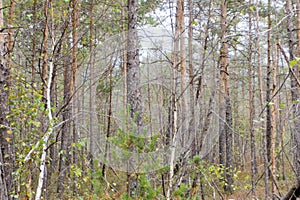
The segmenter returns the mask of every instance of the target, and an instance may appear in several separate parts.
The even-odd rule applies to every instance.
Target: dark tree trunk
[[[75,88],[75,77],[77,69],[77,44],[78,40],[77,36],[78,18],[78,0],[71,1],[72,15],[72,47],[71,64],[66,61],[64,63],[64,100],[65,108],[63,112],[63,121],[65,122],[62,127],[61,140],[60,159],[59,168],[58,189],[59,197],[62,198],[64,193],[64,189],[65,189],[64,185],[69,177],[69,169],[71,161],[71,146],[73,131],[73,126],[74,126],[72,118],[72,107],[74,106],[74,102],[72,98],[74,94]]]
[[[272,137],[272,122],[271,109],[271,105],[267,105],[266,110],[266,124],[265,143],[265,154],[264,164],[265,170],[265,198],[268,199],[270,194],[268,182],[269,176],[270,178],[270,173],[269,164],[271,160]],[[270,12],[271,8],[271,4],[270,0],[268,0],[268,26],[267,45],[267,66],[266,87],[266,102],[270,104],[271,98],[271,72],[272,74],[271,65],[271,35],[270,31],[271,27],[271,14]]]

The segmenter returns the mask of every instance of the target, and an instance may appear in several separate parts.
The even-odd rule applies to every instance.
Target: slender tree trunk
[[[76,106],[77,102],[79,101],[79,97],[77,91],[75,94],[76,82],[76,73],[78,66],[77,56],[78,52],[78,39],[79,15],[79,4],[80,0],[73,0],[72,3],[72,12],[71,16],[72,20],[72,79],[70,79],[74,82],[70,83],[74,86],[71,89],[73,95],[71,102],[71,117],[73,118],[74,116],[78,111],[78,106]],[[78,133],[77,129],[78,127],[78,119],[77,117],[75,118],[71,120],[72,136],[72,140],[71,140],[73,144],[77,144],[78,142]],[[74,152],[72,152],[72,158],[71,160],[72,164],[76,164],[78,159],[76,145],[70,149]],[[77,192],[76,183],[76,177],[74,177],[72,181],[73,183],[73,192],[74,196]]]
[[[122,39],[122,43],[126,45],[122,51],[122,56],[123,62],[122,64],[124,76],[124,83],[123,81],[124,87],[124,92],[123,103],[123,107],[126,108],[127,106],[127,50],[126,35],[126,31],[128,31],[128,27],[127,27],[125,22],[126,20],[126,13],[125,4],[126,6],[125,0],[122,0],[122,11],[121,9],[122,15],[122,36],[121,34]],[[125,109],[124,113],[126,117],[127,115],[127,109]],[[126,129],[125,131],[127,131]]]
[[[181,133],[182,131],[181,145],[184,146],[186,141],[185,142],[185,138],[189,138],[183,133],[187,133],[187,129],[188,127],[186,117],[187,119],[187,107],[186,102],[187,104],[186,95],[186,63],[185,42],[185,33],[184,12],[184,1],[182,0],[177,0],[177,4],[176,15],[176,20],[178,20],[179,21],[175,23],[178,24],[178,29],[175,31],[178,31],[179,35],[179,66],[181,85],[181,100],[180,104],[181,110]]]
[[[71,81],[71,67],[67,62],[69,61],[65,60],[63,65],[64,71],[64,94],[63,99],[64,97],[64,103],[66,106],[62,114],[64,123],[62,127],[61,138],[61,145],[59,153],[59,167],[58,186],[57,191],[59,195],[59,198],[62,198],[64,191],[64,185],[67,178],[68,173],[66,173],[70,170],[68,168],[70,160],[69,152],[70,150],[70,143],[71,124],[69,120],[71,116],[71,111],[69,103],[71,96],[71,91],[69,90]]]
[[[59,198],[63,198],[64,190],[65,189],[64,185],[69,177],[69,168],[71,161],[71,156],[70,152],[71,150],[72,132],[72,128],[73,120],[71,120],[72,116],[72,111],[73,101],[72,97],[74,93],[75,89],[75,77],[77,69],[77,50],[78,52],[77,46],[78,38],[77,34],[78,20],[78,7],[79,1],[75,0],[71,2],[72,14],[72,48],[71,63],[71,67],[65,60],[64,69],[64,100],[65,108],[63,114],[63,121],[65,121],[62,128],[60,158],[59,169],[58,188]]]
[[[268,21],[268,25],[267,44],[267,66],[266,87],[266,102],[270,105],[267,105],[266,110],[266,123],[265,144],[265,164],[264,162],[265,168],[265,198],[269,200],[270,194],[268,180],[270,176],[269,164],[271,161],[272,141],[272,136],[273,130],[272,126],[271,105],[271,75],[272,71],[271,66],[271,31],[270,33],[271,27],[271,2],[272,1],[268,0],[268,18],[267,16]]]
[[[113,66],[108,66],[110,67],[109,72],[108,79],[109,77],[109,85],[108,87],[110,88],[109,93],[108,102],[109,106],[108,107],[107,124],[106,133],[106,140],[109,140],[109,138],[111,134],[111,125],[112,107],[112,97],[113,77]],[[105,152],[104,158],[107,159],[107,155],[109,148],[109,144],[110,143],[106,142],[105,147],[104,154]],[[103,164],[102,171],[102,175],[106,180],[106,166],[107,165]],[[106,66],[110,65],[107,62]]]
[[[0,194],[1,199],[6,200],[10,199],[10,197],[7,185],[6,177],[6,173],[4,167],[4,161],[3,157],[2,146],[0,149],[0,183],[1,187]]]
[[[93,98],[95,98],[93,83],[94,81],[94,36],[93,32],[94,20],[94,0],[91,0],[90,5],[90,9],[89,13],[90,17],[89,30],[89,56],[90,77],[89,82],[89,112],[90,110],[89,117],[89,132],[90,156],[90,166],[93,173],[94,171],[94,161],[93,157],[94,149],[94,142],[95,138],[94,131],[93,125],[94,127],[94,116],[95,108]],[[93,184],[91,184],[91,188],[93,191]]]
[[[6,39],[4,36],[5,32],[4,31],[0,33],[0,125],[0,149],[0,184],[1,184],[0,195],[1,199],[11,199],[10,194],[13,188],[13,179],[12,174],[13,162],[12,141],[12,135],[9,131],[9,122],[6,117],[9,112],[9,108],[8,103],[9,99],[10,77],[10,57],[12,49],[12,30],[8,30],[8,41],[6,45]],[[3,4],[2,0],[0,0],[0,27],[4,27]],[[13,8],[12,2],[10,2],[9,17],[9,24],[11,24],[11,20]]]
[[[272,182],[272,188],[271,186],[272,192],[270,193],[274,194],[277,192],[276,183],[275,185],[276,177],[276,154],[275,150],[276,144],[276,136],[277,132],[276,125],[280,123],[278,119],[277,121],[276,114],[278,106],[278,97],[276,96],[277,86],[277,44],[274,49],[273,58],[273,63],[272,67],[273,75],[273,84],[272,89],[273,103],[271,106],[271,115],[272,120],[271,124],[272,128],[272,135],[271,142],[272,140],[271,149],[271,159],[270,157],[271,163],[271,170],[270,170],[272,174],[271,175],[273,181]]]
[[[79,17],[79,4],[80,0],[73,0],[72,3],[72,46],[73,44],[72,51],[72,79],[70,79],[74,82],[70,84],[74,85],[70,89],[74,95],[73,99],[72,97],[71,105],[72,109],[71,110],[71,116],[72,116],[78,112],[78,106],[76,106],[77,102],[79,99],[78,93],[75,93],[76,83],[76,73],[78,66],[77,56],[78,52],[78,37]],[[72,126],[71,124],[73,136],[72,137],[72,143],[77,144],[78,140],[78,134],[77,130],[78,124],[78,118],[76,118],[71,120]],[[72,149],[73,153],[72,164],[76,164],[78,159],[78,157],[76,151],[76,144],[74,148],[73,146]],[[74,184],[74,191],[73,191],[76,195],[76,188]],[[74,182],[77,180],[73,180]]]
[[[47,106],[49,123],[49,128],[43,138],[42,149],[42,153],[41,157],[40,166],[39,165],[40,172],[38,182],[38,187],[37,185],[35,200],[40,200],[42,197],[43,188],[45,179],[46,179],[46,168],[47,170],[46,164],[46,160],[48,144],[49,139],[51,136],[53,132],[53,122],[51,100],[51,89],[53,70],[53,63],[51,60],[49,64],[50,67],[48,79],[47,84],[46,92]]]
[[[257,36],[255,40],[256,44],[257,54],[258,72],[259,86],[259,94],[260,106],[262,110],[264,105],[263,87],[264,82],[263,79],[263,73],[261,63],[261,58],[260,41],[260,30],[259,25],[260,21],[259,10],[260,9],[256,9],[256,17],[255,15],[256,21],[256,28],[255,33],[256,31],[256,36]],[[259,4],[259,0],[256,0],[256,7],[258,8]]]
[[[32,55],[31,76],[32,74],[31,84],[34,84],[35,80],[35,75],[36,69],[35,69],[36,53],[36,48],[35,35],[33,35],[32,42]],[[37,12],[37,0],[34,0],[33,5],[33,29],[34,33],[36,32]]]
[[[226,135],[225,131],[226,111],[226,89],[225,85],[227,77],[227,73],[226,75],[228,64],[228,51],[227,53],[228,47],[227,40],[226,36],[227,34],[226,15],[227,17],[226,8],[226,1],[222,0],[221,5],[221,47],[220,52],[219,83],[219,135],[219,164],[224,167],[225,167],[226,154]]]
[[[254,116],[254,111],[255,113],[254,104],[253,84],[253,73],[252,54],[252,50],[253,52],[252,45],[252,12],[249,8],[249,48],[248,53],[249,51],[248,71],[248,83],[249,89],[248,87],[249,95],[249,122],[251,150],[251,179],[252,191],[252,195],[255,196],[255,174],[257,173],[256,168],[256,149],[254,133],[254,122],[253,124]],[[250,0],[249,3],[249,7],[251,6],[252,2],[252,0]]]
[[[34,33],[32,37],[32,52],[31,71],[31,85],[33,88],[35,83],[36,65],[35,67],[37,56],[37,50],[36,45],[37,47],[36,41],[36,37],[35,33],[38,31],[36,31],[37,23],[37,0],[34,0],[33,5],[33,9],[32,7],[33,13],[33,33]],[[27,194],[29,194],[29,199],[27,200],[32,200],[33,196],[32,191],[32,184],[33,174],[32,170],[33,166],[29,167],[30,171],[30,172],[28,175],[28,181]],[[34,103],[34,96],[32,91],[32,98],[31,102]],[[31,132],[31,129],[30,130]]]
[[[300,112],[299,105],[300,105],[299,98],[299,87],[296,83],[295,76],[292,80],[291,84],[292,88],[292,99],[293,103],[294,125],[293,135],[294,155],[294,165],[296,173],[296,179],[298,183],[299,186],[300,184],[300,119],[299,121],[300,116]],[[297,14],[297,54],[296,52],[297,57],[300,57],[300,2],[297,0],[296,6]],[[294,66],[293,69],[294,73],[298,79],[299,77],[299,66],[300,64],[298,62],[298,66]]]
[[[264,83],[262,66],[261,59],[261,55],[260,32],[260,22],[259,9],[256,9],[256,14],[255,18],[256,22],[256,26],[255,31],[256,35],[255,44],[257,57],[258,73],[258,81],[259,95],[260,109],[262,110],[264,106],[265,102],[264,97],[264,89],[263,87]],[[264,136],[265,135],[261,134],[260,139],[260,148],[263,153],[264,149],[263,151],[264,146]],[[265,128],[265,123],[263,122],[260,123],[261,128],[261,132],[264,132]],[[258,159],[260,158],[262,161],[264,157],[263,154],[259,154]],[[259,7],[259,0],[256,0],[256,7]]]
[[[191,138],[193,138],[192,151],[192,156],[196,155],[197,149],[196,144],[197,146],[197,139],[196,141],[197,135],[195,129],[195,109],[194,90],[194,76],[193,57],[193,22],[194,18],[193,13],[193,0],[189,0],[188,3],[189,18],[188,31],[188,50],[189,66],[189,70],[190,94],[189,100],[190,108],[189,127],[189,131],[188,131]]]
[[[179,47],[174,44],[173,59],[172,74],[171,93],[172,91],[171,98],[171,111],[172,115],[171,124],[172,128],[171,129],[172,131],[170,140],[171,146],[171,153],[169,167],[170,165],[169,174],[169,182],[166,196],[168,200],[172,199],[171,198],[171,194],[173,185],[174,174],[175,154],[176,149],[177,141],[178,118],[178,114],[176,98],[176,89],[177,69],[177,64],[176,60],[177,60],[176,48]]]
[[[180,59],[179,55],[180,47],[180,10],[179,12],[180,6],[180,0],[177,0],[176,9],[175,24],[175,28],[173,52],[172,59],[173,59],[172,68],[171,96],[170,109],[170,118],[169,122],[170,126],[170,135],[168,136],[168,140],[166,144],[171,146],[170,150],[171,150],[170,160],[169,165],[170,169],[169,170],[169,177],[168,186],[167,190],[166,195],[167,200],[170,200],[172,192],[174,179],[174,175],[175,155],[177,142],[178,120],[178,108],[176,98],[176,90],[177,70],[179,65],[180,67]]]
[[[44,14],[45,20],[43,36],[43,43],[42,50],[40,54],[40,57],[42,57],[42,66],[41,77],[43,85],[42,88],[42,92],[44,97],[46,97],[46,80],[48,72],[48,47],[49,29],[49,16],[48,12],[49,2],[51,0],[45,0],[44,7]]]

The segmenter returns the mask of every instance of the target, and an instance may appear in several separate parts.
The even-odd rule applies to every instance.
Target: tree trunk
[[[12,49],[12,40],[13,34],[12,30],[8,30],[8,41],[6,44],[6,39],[4,36],[5,32],[4,31],[0,33],[0,125],[0,149],[0,182],[1,186],[0,195],[1,199],[11,199],[9,195],[13,188],[13,179],[12,175],[13,161],[12,142],[13,142],[11,133],[9,130],[9,122],[6,116],[9,112],[9,108],[8,104],[9,100],[10,76],[10,57]],[[0,0],[0,27],[4,27],[3,6],[2,0]],[[11,26],[11,20],[14,2],[10,2],[9,17],[9,23]]]
[[[264,83],[262,66],[261,59],[261,54],[260,31],[260,20],[259,9],[256,9],[256,17],[255,15],[256,24],[255,33],[257,37],[255,37],[255,46],[257,50],[257,55],[258,73],[258,79],[259,95],[260,109],[263,110],[265,102],[264,101],[264,93],[263,95],[264,90],[263,87]],[[260,139],[260,148],[263,152],[264,150],[264,136],[265,135],[261,134]],[[265,129],[265,124],[262,120],[262,122],[260,122],[261,130],[263,133]],[[263,154],[259,154],[258,156],[258,160],[260,157],[261,161],[263,157],[264,158]],[[256,0],[256,7],[259,7],[259,0]]]
[[[271,27],[271,2],[272,1],[268,0],[268,18],[267,16],[268,21],[268,25],[267,44],[267,66],[266,87],[266,101],[268,104],[266,108],[266,123],[265,144],[265,157],[264,161],[265,173],[265,199],[269,199],[270,194],[268,180],[270,176],[270,174],[269,165],[271,161],[272,143],[272,137],[273,131],[272,126],[271,105],[271,75],[272,71],[271,66],[271,31],[270,33]]]
[[[140,88],[140,79],[139,56],[138,39],[137,24],[138,4],[137,0],[128,0],[128,26],[127,49],[127,102],[130,107],[130,115],[135,121],[138,127],[142,127],[142,98]]]
[[[175,19],[179,21],[175,23],[179,25],[176,31],[178,31],[179,41],[179,66],[181,85],[181,94],[180,92],[181,98],[180,104],[181,110],[181,130],[182,134],[181,141],[181,145],[184,146],[186,141],[185,140],[186,138],[190,138],[184,133],[187,133],[187,129],[188,127],[186,117],[187,119],[187,107],[186,102],[187,104],[186,97],[186,66],[185,39],[185,33],[184,12],[184,1],[182,0],[178,0],[177,3],[176,16],[179,16]]]
[[[221,43],[222,41],[220,52],[220,96],[219,94],[220,112],[219,114],[220,118],[220,122],[219,126],[220,128],[219,143],[220,165],[225,166],[224,173],[224,179],[226,183],[224,187],[225,191],[231,193],[233,192],[233,186],[232,188],[233,180],[233,173],[232,142],[233,138],[232,137],[232,111],[231,107],[230,90],[229,91],[230,84],[229,80],[229,76],[228,45],[228,40],[227,35],[228,29],[226,20],[227,20],[227,0],[222,0],[221,5]]]
[[[278,97],[276,96],[277,88],[277,46],[275,46],[273,56],[273,63],[272,67],[273,75],[273,84],[272,89],[273,103],[271,106],[271,116],[272,120],[271,124],[272,128],[271,143],[271,153],[270,157],[271,163],[271,167],[270,172],[271,170],[272,184],[272,188],[271,186],[272,192],[270,193],[274,194],[277,193],[277,190],[275,182],[276,180],[276,155],[275,151],[276,135],[277,133],[276,128],[276,124],[278,124],[280,123],[278,119],[276,122],[276,115],[278,103]]]
[[[43,85],[42,88],[43,97],[45,98],[46,96],[46,80],[48,72],[48,46],[49,28],[49,16],[48,12],[49,2],[51,0],[45,0],[44,7],[44,14],[45,20],[43,36],[43,43],[42,50],[40,53],[40,57],[42,57],[42,71],[40,72]]]
[[[300,181],[300,119],[299,121],[300,116],[300,112],[299,105],[300,105],[299,98],[299,87],[296,83],[296,78],[299,78],[299,64],[300,66],[299,62],[298,65],[293,67],[293,71],[296,76],[296,77],[293,78],[292,79],[291,84],[292,91],[291,89],[292,95],[293,106],[294,124],[293,136],[294,154],[294,165],[296,173],[296,178],[299,183]],[[296,52],[297,57],[300,57],[300,2],[296,0],[297,20],[297,54]]]
[[[78,40],[77,36],[78,18],[78,8],[79,0],[75,0],[71,2],[72,14],[72,47],[71,66],[66,60],[64,63],[64,100],[65,108],[63,114],[63,120],[65,123],[63,124],[61,136],[61,141],[60,158],[59,169],[58,188],[59,198],[63,198],[64,190],[65,189],[64,185],[69,177],[69,168],[71,161],[71,150],[72,134],[71,136],[72,130],[73,120],[71,120],[72,116],[73,99],[72,99],[75,89],[75,77],[77,69],[77,44]]]
[[[254,121],[253,123],[255,110],[254,107],[254,96],[253,89],[254,91],[253,84],[253,77],[252,50],[253,52],[252,45],[252,12],[249,8],[249,48],[248,53],[249,51],[248,70],[248,78],[249,102],[249,122],[251,150],[251,179],[252,191],[252,195],[255,196],[255,182],[256,166],[256,149],[254,133]],[[252,2],[252,0],[250,0],[249,3],[249,7],[251,6]]]
[[[139,56],[138,37],[137,26],[138,20],[137,22],[138,14],[138,0],[128,0],[128,24],[127,47],[127,75],[126,79],[127,83],[127,103],[129,107],[130,115],[137,127],[137,136],[142,133],[142,97],[140,87],[140,77]],[[137,181],[133,179],[131,174],[128,174],[128,195],[132,196],[134,187],[137,185]]]
[[[70,150],[71,138],[70,134],[71,132],[71,122],[69,121],[71,117],[71,108],[70,103],[71,93],[70,89],[71,77],[71,68],[70,64],[66,63],[69,62],[65,60],[63,65],[64,71],[64,97],[63,95],[64,100],[65,108],[62,114],[63,120],[65,122],[62,127],[61,136],[61,145],[59,153],[59,169],[58,186],[57,191],[59,194],[59,198],[63,198],[64,189],[64,185],[67,178],[69,169],[68,168],[70,161],[70,153],[69,155]]]
[[[78,66],[77,56],[78,52],[78,30],[77,30],[79,26],[79,4],[80,0],[73,0],[72,3],[72,80],[72,88],[70,88],[70,89],[74,95],[72,99],[71,104],[72,109],[71,112],[72,118],[75,113],[78,113],[78,108],[76,105],[79,100],[79,98],[78,93],[75,93],[76,81],[76,73]],[[72,138],[72,142],[77,145],[78,139],[78,134],[77,132],[78,122],[77,118],[71,120],[72,126],[72,134],[73,132]],[[77,155],[75,147],[73,147],[73,157],[72,161],[73,163],[77,163],[78,156]]]
[[[89,63],[90,72],[89,89],[89,132],[90,156],[90,166],[93,174],[94,170],[94,160],[93,156],[94,150],[94,142],[95,138],[94,131],[93,125],[94,127],[94,116],[95,108],[93,98],[95,98],[93,83],[94,81],[94,36],[93,32],[94,20],[94,0],[91,0],[90,5],[90,11],[89,36]],[[91,188],[93,191],[93,184],[91,184]]]
[[[225,52],[228,50],[228,46],[226,37],[227,33],[226,16],[227,16],[226,9],[226,1],[222,0],[221,7],[221,46],[220,53],[219,82],[219,136],[219,164],[224,167],[225,166],[226,152],[225,147],[226,149],[226,136],[225,132],[226,104],[226,89],[225,85],[227,77],[227,73],[226,75],[228,64],[228,52]]]
[[[189,104],[190,109],[189,124],[189,130],[188,132],[191,138],[193,138],[192,149],[192,156],[196,155],[197,151],[197,141],[196,139],[197,137],[195,129],[195,109],[194,90],[194,77],[193,58],[193,16],[193,0],[189,0],[188,3],[189,18],[188,31],[188,48],[189,68],[189,78],[190,86],[189,84],[190,90]]]

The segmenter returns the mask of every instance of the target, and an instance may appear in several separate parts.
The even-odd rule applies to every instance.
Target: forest
[[[297,200],[300,196],[300,0],[105,0],[0,0],[0,200],[76,199],[80,200],[113,199],[180,199],[203,200],[220,199],[229,200],[264,199]]]

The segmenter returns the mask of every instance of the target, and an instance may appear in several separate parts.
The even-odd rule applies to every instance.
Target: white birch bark
[[[46,165],[47,147],[48,141],[53,132],[53,118],[51,108],[51,82],[53,74],[53,63],[52,60],[49,64],[49,69],[50,67],[49,73],[47,87],[46,93],[47,95],[47,105],[48,117],[50,125],[49,124],[49,129],[46,134],[43,138],[43,146],[41,160],[40,168],[40,172],[38,182],[38,187],[37,187],[35,200],[39,200],[41,199],[42,191],[44,180],[46,173]]]

